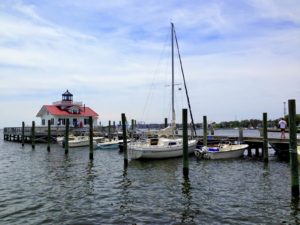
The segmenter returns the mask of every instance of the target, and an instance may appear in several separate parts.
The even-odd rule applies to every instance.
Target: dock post
[[[260,156],[259,151],[259,147],[255,146],[255,155],[258,159]]]
[[[66,119],[65,135],[64,141],[65,153],[67,156],[69,149],[69,119]]]
[[[182,125],[183,131],[182,129],[183,139],[183,173],[184,177],[188,177],[189,173],[189,167],[188,150],[188,139],[187,122],[187,109],[182,109]]]
[[[268,142],[267,125],[267,113],[263,113],[263,152],[262,150],[263,154],[263,158],[264,162],[268,162]]]
[[[131,128],[133,132],[134,129],[134,119],[132,119],[131,124]]]
[[[241,127],[239,127],[239,142],[242,143],[243,141],[243,128]]]
[[[207,146],[207,117],[205,116],[203,116],[203,145],[206,146]]]
[[[214,127],[212,122],[210,125],[210,134],[213,135],[214,135]]]
[[[248,157],[252,157],[252,150],[250,144],[247,149],[248,153]]]
[[[168,127],[168,118],[165,118],[164,121],[164,128]]]
[[[89,118],[89,159],[92,160],[93,160],[93,120],[91,116]],[[109,129],[110,131],[110,127],[109,125]]]
[[[108,136],[110,142],[111,140],[111,122],[109,119],[108,133]]]
[[[47,145],[47,151],[50,152],[50,148],[51,138],[51,122],[52,121],[48,120],[48,130]]]
[[[134,119],[132,119],[131,124],[132,132],[132,136],[133,138],[133,133],[135,128],[134,123]]]
[[[35,121],[32,121],[31,135],[31,139],[32,149],[35,149]]]
[[[21,137],[22,147],[24,147],[25,137],[24,138],[25,134],[25,123],[23,120],[22,125],[22,136]]]
[[[122,124],[123,138],[123,144],[124,160],[124,167],[127,167],[128,163],[128,158],[127,145],[127,141],[126,126],[126,118],[125,113],[122,113],[121,116],[122,120]]]
[[[298,168],[297,147],[297,137],[296,116],[296,103],[294,99],[290,99],[292,100],[288,100],[289,116],[289,144],[290,150],[289,148],[290,156],[291,177],[291,193],[293,198],[299,198],[299,185]]]

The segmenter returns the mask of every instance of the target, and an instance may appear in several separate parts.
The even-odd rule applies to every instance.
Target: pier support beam
[[[290,150],[289,148],[290,157],[291,177],[291,193],[293,198],[299,198],[299,181],[298,170],[297,141],[297,137],[296,116],[296,104],[295,100],[290,100],[288,101],[289,115],[289,136],[290,140],[289,142]]]
[[[25,139],[24,135],[25,137],[25,123],[23,120],[22,125],[22,132],[21,130],[22,134],[21,137],[22,147],[24,147]]]
[[[203,116],[203,145],[206,146],[207,146],[207,117],[205,116]]]
[[[31,135],[31,139],[32,149],[35,149],[35,121],[32,121]]]
[[[211,123],[210,126],[210,134],[213,135],[214,135],[214,130],[213,123]]]
[[[47,135],[48,133],[47,138],[47,151],[50,152],[50,148],[51,138],[51,122],[52,121],[48,120],[48,128],[47,132],[48,130]]]
[[[268,142],[267,125],[267,113],[263,113],[263,152],[262,150],[263,154],[263,158],[264,162],[268,162]]]
[[[239,127],[239,142],[242,143],[243,141],[243,128],[241,127]]]
[[[93,160],[93,120],[91,116],[89,118],[89,159],[92,160]],[[110,135],[110,120],[109,122],[109,137]]]
[[[123,139],[123,145],[124,161],[124,167],[127,167],[128,165],[128,159],[127,144],[127,140],[126,125],[126,118],[125,113],[122,113],[121,115],[122,123]]]
[[[252,157],[252,150],[250,146],[247,148],[248,153],[248,157]]]
[[[132,119],[131,122],[131,138],[134,138],[134,128],[135,130],[134,125],[134,119]]]
[[[187,122],[187,109],[183,109],[182,112],[182,117],[183,139],[183,173],[184,177],[188,177],[189,173],[189,167],[188,150],[188,139]]]
[[[65,135],[64,139],[65,155],[68,155],[69,149],[69,119],[66,119]]]
[[[109,119],[108,133],[108,136],[110,142],[111,140],[111,122]]]
[[[168,127],[168,118],[165,118],[164,121],[164,128]]]
[[[255,156],[258,158],[260,156],[259,151],[259,147],[255,146]]]

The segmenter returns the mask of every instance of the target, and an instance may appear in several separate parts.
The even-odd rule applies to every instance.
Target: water
[[[188,181],[182,177],[182,158],[148,161],[130,161],[126,171],[123,166],[123,155],[113,150],[104,151],[98,150],[94,152],[94,160],[92,164],[89,160],[88,148],[70,149],[69,156],[65,156],[64,151],[59,145],[53,145],[49,154],[46,149],[46,145],[39,144],[34,151],[29,144],[22,148],[19,143],[4,142],[2,132],[0,132],[0,224],[117,224],[299,224],[300,216],[298,203],[291,202],[290,187],[290,170],[287,163],[278,161],[271,153],[269,165],[250,158],[218,161],[199,161],[194,157],[190,156],[190,173]]]

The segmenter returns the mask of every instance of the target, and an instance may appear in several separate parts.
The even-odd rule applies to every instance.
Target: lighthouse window
[[[42,125],[45,125],[45,119],[42,119]]]
[[[54,118],[51,118],[51,125],[54,125]]]

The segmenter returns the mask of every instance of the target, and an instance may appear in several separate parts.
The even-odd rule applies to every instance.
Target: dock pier
[[[32,141],[32,127],[30,126],[23,126],[21,127],[5,127],[3,131],[3,138],[5,141],[22,142],[23,139],[25,143],[31,143]],[[52,143],[56,142],[56,138],[60,136],[64,136],[65,134],[65,126],[51,126],[49,131],[47,126],[35,126],[35,132],[34,136],[35,142],[40,143],[47,143],[48,141],[48,137],[49,133],[47,132],[50,132],[50,139]],[[89,132],[89,127],[79,128],[70,127],[70,133],[74,134],[75,135],[81,135],[88,134]],[[106,131],[106,129],[107,128],[98,126],[93,128],[94,130],[94,135],[97,136],[105,135]]]
[[[263,146],[265,141],[263,137],[246,137],[239,134],[238,136],[227,136],[207,135],[207,143],[218,143],[223,140],[229,141],[233,143],[236,142],[242,142],[249,145],[247,152],[248,156],[250,157],[254,156],[258,158],[263,156]],[[32,143],[32,126],[24,126],[20,127],[5,127],[3,133],[5,141],[10,141],[23,143]],[[36,126],[35,129],[34,141],[37,143],[49,143],[49,132],[50,134],[50,142],[55,143],[57,137],[65,135],[65,126],[51,126],[49,131],[47,126]],[[272,138],[268,137],[267,141],[271,147],[275,150],[276,154],[281,158],[289,158],[289,139]],[[94,136],[103,136],[108,135],[109,127],[95,126],[94,125],[93,130]],[[71,127],[69,132],[75,135],[89,135],[89,127],[79,128]],[[199,145],[203,145],[203,142],[205,142],[205,136],[197,136]],[[300,145],[300,140],[297,140],[297,144]],[[115,130],[113,128],[113,133]]]
[[[263,137],[243,137],[243,143],[248,144],[249,146],[247,150],[248,156],[251,157],[253,156],[252,150],[254,149],[255,151],[255,157],[263,157],[263,149],[264,141],[265,141]],[[267,140],[270,145],[275,151],[277,155],[283,158],[284,158],[288,157],[289,149],[289,139],[272,138],[268,137]],[[240,137],[236,136],[217,136],[213,135],[215,136],[207,136],[207,139],[208,143],[218,143],[223,140],[229,141],[235,143],[233,142],[238,142],[240,141]],[[199,141],[200,145],[203,144],[203,136],[198,136]],[[300,145],[300,140],[297,140],[297,144]]]

